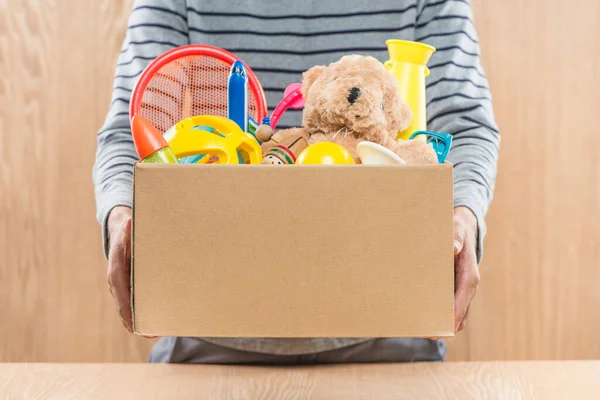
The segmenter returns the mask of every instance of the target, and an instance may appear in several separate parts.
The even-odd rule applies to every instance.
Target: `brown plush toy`
[[[284,137],[289,135],[306,137],[309,144],[324,141],[330,141],[340,144],[349,150],[356,162],[361,163],[355,151],[357,144],[363,141],[370,141],[386,147],[398,155],[408,164],[433,164],[438,163],[437,157],[432,147],[424,141],[412,140],[395,140],[398,132],[407,128],[412,120],[412,113],[408,105],[401,99],[397,79],[376,59],[370,56],[348,55],[327,66],[316,66],[303,73],[302,91],[306,101],[303,113],[303,127],[279,131],[274,136]],[[263,153],[267,154],[270,149],[277,144],[271,140],[263,144]]]

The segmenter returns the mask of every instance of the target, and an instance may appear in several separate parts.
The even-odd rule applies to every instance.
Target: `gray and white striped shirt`
[[[484,218],[493,194],[500,136],[494,118],[488,83],[480,62],[480,51],[469,0],[347,0],[343,2],[331,0],[277,0],[137,0],[133,8],[116,70],[112,100],[106,120],[97,136],[98,144],[96,161],[93,172],[97,205],[97,218],[102,225],[105,245],[107,250],[106,223],[109,212],[117,205],[132,206],[132,168],[137,158],[130,131],[128,109],[131,92],[142,71],[150,61],[171,48],[191,43],[203,43],[222,47],[241,57],[254,71],[263,85],[271,112],[283,95],[283,91],[288,84],[301,81],[301,72],[315,65],[327,64],[349,53],[372,55],[384,62],[388,56],[385,41],[390,38],[421,41],[437,48],[428,65],[431,71],[427,84],[428,130],[453,133],[454,143],[448,160],[454,164],[454,188],[455,206],[467,206],[475,213],[479,226],[478,257],[485,233]],[[322,351],[358,341],[350,339],[271,340],[252,339],[223,339],[220,343],[249,350],[277,353],[297,353]],[[285,114],[277,128],[300,126],[302,111],[292,111]]]

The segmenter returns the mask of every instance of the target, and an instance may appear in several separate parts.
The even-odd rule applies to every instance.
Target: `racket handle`
[[[248,95],[247,91],[248,87],[248,82],[246,69],[241,61],[237,59],[231,67],[228,83],[228,95],[227,99],[228,113],[228,118],[236,123],[242,131],[247,132],[248,128]]]

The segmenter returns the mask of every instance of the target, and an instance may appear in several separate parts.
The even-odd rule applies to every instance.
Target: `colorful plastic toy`
[[[143,71],[134,88],[130,103],[130,117],[141,115],[160,131],[165,132],[175,124],[186,118],[197,115],[216,115],[227,116],[228,89],[226,83],[230,78],[233,65],[240,60],[237,56],[221,48],[200,44],[191,44],[172,49],[164,53],[151,62]],[[258,121],[267,116],[266,97],[258,79],[248,64],[243,64],[247,80],[247,114]]]
[[[179,159],[179,163],[188,164],[192,164],[197,163],[205,156],[202,154],[200,155],[185,157]],[[195,127],[191,129],[193,129],[206,131],[210,132],[214,132],[214,129],[210,127],[205,126],[203,127]],[[163,136],[165,137],[170,136],[168,137],[172,137],[173,133],[169,132],[175,128],[175,126],[172,126]]]
[[[301,83],[294,83],[289,85],[284,92],[284,97],[281,102],[277,105],[272,114],[270,118],[270,126],[274,132],[279,120],[283,114],[287,109],[303,109],[305,101],[302,95],[301,90]]]
[[[402,98],[408,103],[413,113],[413,119],[409,127],[405,130],[399,133],[397,138],[407,140],[415,131],[423,131],[427,129],[426,108],[425,79],[430,73],[426,65],[432,55],[436,51],[434,47],[422,43],[400,40],[386,40],[390,59],[384,63],[385,67],[393,73],[400,85],[400,90]]]
[[[248,80],[246,70],[242,61],[238,60],[233,63],[228,80],[227,107],[229,119],[237,123],[240,128],[246,133],[248,130]]]
[[[259,123],[256,121],[251,117],[249,117],[248,120],[248,127],[247,132],[255,136],[255,133],[258,127],[259,127]]]
[[[144,118],[140,116],[134,116],[131,121],[132,135],[135,147],[142,163],[169,163],[174,164],[179,163],[178,159],[169,146],[163,135]]]
[[[248,119],[248,128],[247,132],[253,135],[260,145],[264,142],[269,140],[272,135],[272,130],[270,126],[271,124],[270,118],[268,117],[263,118],[260,125],[253,119],[250,116]],[[271,134],[267,135],[261,134],[266,128]]]
[[[446,159],[448,154],[451,147],[453,137],[448,133],[440,133],[428,131],[417,131],[410,136],[411,140],[416,138],[420,136],[424,138],[428,143],[432,145],[437,155],[439,163],[443,163]]]
[[[262,161],[262,149],[254,137],[250,134],[241,130],[236,123],[226,118],[217,116],[196,116],[185,119],[173,127],[165,136],[166,141],[176,157],[180,158],[202,154],[206,155],[198,163],[203,163],[217,156],[220,164],[240,164],[240,159],[238,152],[245,163],[258,164]],[[197,128],[206,126],[213,128],[213,133]]]
[[[301,84],[297,83],[289,84],[284,93],[284,97],[274,110],[270,118],[264,118],[262,124],[256,128],[253,134],[261,143],[268,142],[274,134],[278,121],[287,109],[302,109],[304,106],[305,100],[302,95],[301,90]]]
[[[339,164],[355,164],[354,160],[351,154],[342,146],[332,142],[319,142],[309,146],[300,153],[295,164],[324,164],[328,165]]]
[[[369,165],[390,165],[407,164],[403,159],[387,148],[376,143],[365,141],[357,144],[357,152],[362,164]]]

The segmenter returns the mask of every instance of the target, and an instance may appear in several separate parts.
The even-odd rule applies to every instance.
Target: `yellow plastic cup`
[[[397,139],[401,139],[408,140],[411,135],[417,131],[427,130],[425,78],[429,76],[430,72],[426,65],[435,51],[434,47],[422,43],[402,40],[386,40],[390,59],[383,64],[398,80],[400,87],[400,93],[404,101],[408,103],[413,113],[413,119],[409,127],[405,130],[398,133]]]

